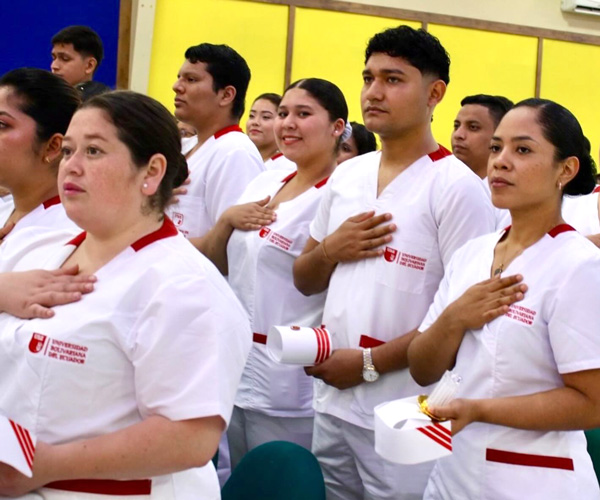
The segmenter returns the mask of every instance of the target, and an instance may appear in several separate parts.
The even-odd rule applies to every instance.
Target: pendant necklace
[[[500,276],[504,270],[504,261],[506,256],[507,250],[507,246],[506,246],[503,253],[502,259],[500,265],[493,270],[493,277]],[[525,249],[522,249],[514,255],[512,259],[513,260],[519,256],[524,250]]]

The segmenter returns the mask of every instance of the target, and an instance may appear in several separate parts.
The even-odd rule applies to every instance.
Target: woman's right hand
[[[508,312],[510,305],[523,299],[528,287],[522,282],[523,278],[520,274],[501,278],[491,278],[472,286],[464,292],[462,296],[448,306],[444,314],[459,324],[462,331],[479,329],[496,318]]]
[[[275,221],[277,216],[275,212],[272,208],[266,207],[272,197],[269,196],[259,201],[247,203],[239,205],[235,205],[226,210],[223,215],[228,224],[233,228],[245,231],[257,230],[264,226],[268,225]]]

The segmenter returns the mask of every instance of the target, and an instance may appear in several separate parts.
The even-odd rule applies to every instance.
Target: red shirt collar
[[[298,171],[294,171],[283,179],[281,183],[285,184],[295,177]],[[318,189],[325,185],[327,182],[329,178],[329,176],[320,181],[316,184],[313,186]]]
[[[43,206],[45,210],[46,209],[50,208],[50,207],[61,203],[60,197],[57,195],[43,202]]]
[[[443,146],[438,144],[438,146],[439,146],[437,150],[433,152],[428,154],[429,158],[434,162],[435,162],[453,154],[447,149]]]
[[[240,126],[238,125],[233,125],[226,127],[218,131],[214,134],[214,138],[217,139],[231,132],[243,132]]]
[[[558,235],[564,232],[575,231],[577,230],[568,224],[559,224],[546,233],[553,238],[554,238]],[[511,224],[504,229],[504,233],[506,233],[510,230],[511,226]]]
[[[166,216],[165,216],[161,227],[152,233],[146,235],[134,242],[131,246],[136,252],[156,241],[177,235],[178,231],[172,221]],[[82,232],[66,244],[69,245],[73,245],[77,248],[84,241],[87,235],[87,232]]]

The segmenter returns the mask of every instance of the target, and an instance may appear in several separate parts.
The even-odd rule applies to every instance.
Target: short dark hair
[[[263,93],[254,99],[253,103],[259,100],[266,100],[270,102],[277,108],[281,102],[282,98],[279,94],[273,93]]]
[[[302,89],[309,93],[328,113],[331,123],[341,118],[346,124],[348,120],[348,107],[344,96],[339,87],[331,82],[320,78],[308,78],[299,80],[291,84],[285,91],[286,92],[294,88]],[[336,148],[337,150],[342,141],[340,136],[337,141]]]
[[[531,98],[518,102],[513,108],[527,107],[537,109],[537,121],[541,126],[543,135],[555,148],[555,161],[561,161],[573,156],[579,159],[579,170],[575,177],[564,187],[564,194],[571,195],[579,195],[591,193],[595,187],[596,165],[591,155],[590,142],[584,135],[581,127],[575,116],[566,108],[554,101],[536,98]]]
[[[18,105],[20,110],[35,121],[37,140],[41,142],[48,141],[55,133],[65,134],[71,119],[81,101],[78,92],[61,78],[48,71],[36,68],[19,68],[5,73],[0,79],[0,87],[7,87],[11,89],[20,101]]]
[[[363,125],[359,123],[353,121],[350,122],[352,129],[352,137],[354,138],[357,149],[359,155],[365,154],[369,152],[375,151],[377,147],[375,135],[371,132]]]
[[[76,25],[72,25],[61,30],[52,37],[51,43],[53,46],[57,44],[72,44],[75,51],[87,57],[91,56],[95,58],[97,62],[96,69],[99,67],[104,55],[102,40],[96,32],[88,26]]]
[[[232,48],[226,45],[216,45],[208,43],[204,43],[188,48],[185,53],[185,58],[192,63],[202,62],[206,64],[206,69],[213,79],[213,87],[214,93],[230,85],[236,89],[236,95],[234,99],[231,112],[233,117],[239,119],[243,115],[245,108],[245,101],[247,90],[251,76],[251,72],[244,58]]]
[[[449,75],[450,57],[438,39],[423,29],[416,30],[406,25],[402,25],[395,28],[391,28],[375,35],[369,40],[365,54],[365,64],[374,53],[384,53],[390,56],[404,59],[419,70],[424,75],[433,75],[448,84],[450,80]]]
[[[493,120],[496,128],[502,118],[514,105],[512,101],[503,96],[495,96],[484,94],[477,94],[475,95],[467,96],[460,102],[461,106],[470,105],[479,105],[487,108]]]
[[[119,140],[124,143],[129,150],[134,163],[138,167],[145,166],[154,154],[161,154],[165,156],[167,163],[166,171],[158,190],[150,199],[150,207],[162,213],[171,198],[173,188],[180,186],[188,176],[187,162],[181,152],[181,146],[180,137],[175,118],[171,114],[162,104],[150,97],[131,91],[113,91],[96,96],[85,102],[80,109],[94,108],[104,111],[109,119],[116,128]]]

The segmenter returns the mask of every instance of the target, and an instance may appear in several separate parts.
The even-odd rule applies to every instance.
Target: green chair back
[[[311,452],[296,444],[283,441],[274,441],[262,445],[252,450],[245,455],[233,472],[231,476],[222,489],[222,500],[325,500],[325,489],[323,476],[317,460]]]
[[[600,484],[600,428],[584,431],[587,439],[587,449],[590,456],[592,460],[596,475]]]

